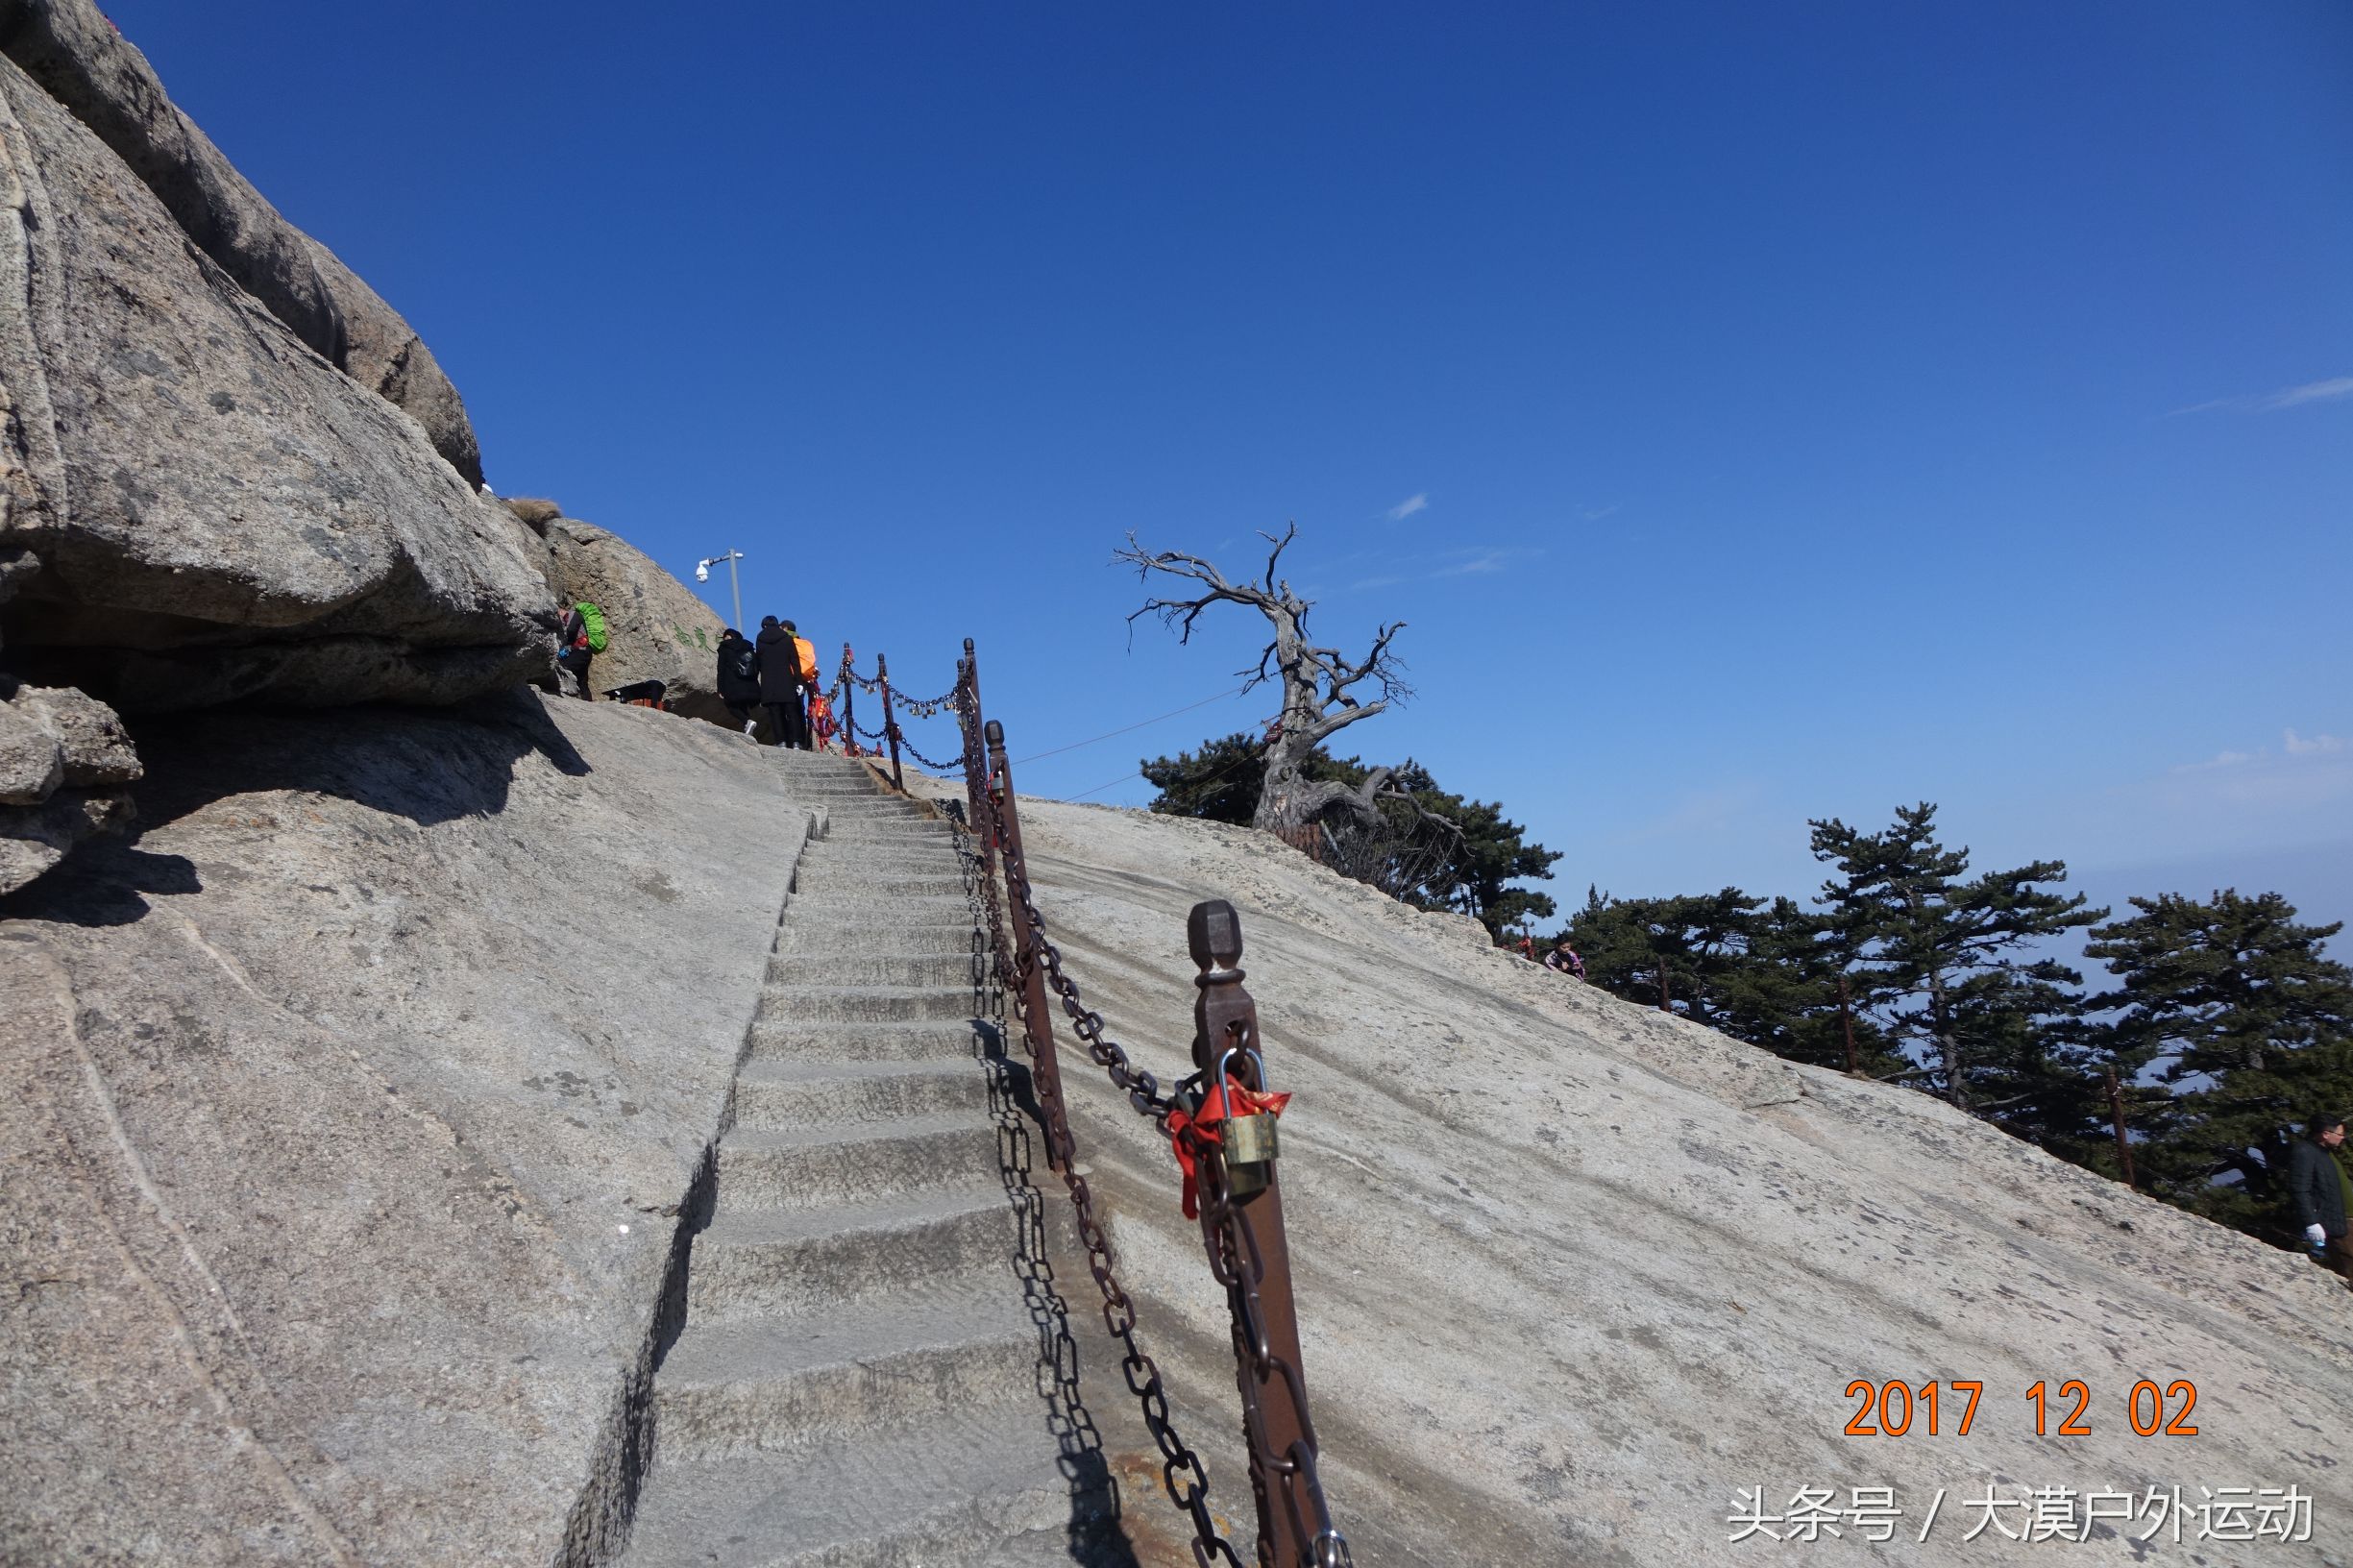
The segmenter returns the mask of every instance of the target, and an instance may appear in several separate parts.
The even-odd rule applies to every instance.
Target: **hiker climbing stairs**
[[[718,1155],[715,1207],[688,1260],[684,1327],[655,1371],[652,1458],[625,1561],[632,1568],[781,1568],[797,1565],[948,1568],[1132,1560],[1091,1545],[1104,1501],[1057,1444],[1042,1312],[1024,1288],[1019,1254],[1036,1243],[1016,1100],[1019,1079],[982,1013],[985,956],[952,828],[881,790],[870,770],[852,760],[792,753],[778,759],[792,799],[827,812],[830,830],[804,850]]]

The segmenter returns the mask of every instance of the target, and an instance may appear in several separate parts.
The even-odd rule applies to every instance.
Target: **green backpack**
[[[581,601],[575,606],[583,623],[588,648],[592,653],[603,653],[610,644],[604,612],[593,602]]]

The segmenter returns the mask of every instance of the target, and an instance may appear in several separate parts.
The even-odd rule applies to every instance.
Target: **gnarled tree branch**
[[[1255,667],[1240,671],[1246,689],[1280,681],[1283,705],[1267,730],[1266,779],[1254,821],[1262,827],[1289,827],[1322,815],[1348,799],[1348,810],[1369,812],[1378,785],[1364,792],[1304,780],[1299,769],[1321,743],[1345,726],[1385,711],[1412,695],[1391,646],[1404,622],[1383,624],[1367,652],[1353,660],[1339,649],[1312,644],[1305,624],[1313,602],[1301,597],[1280,574],[1280,560],[1296,536],[1296,525],[1287,525],[1281,536],[1261,532],[1271,548],[1259,582],[1230,580],[1214,563],[1185,551],[1147,551],[1132,532],[1113,560],[1137,568],[1140,581],[1150,582],[1155,573],[1200,585],[1203,591],[1187,597],[1153,596],[1127,617],[1128,623],[1155,615],[1187,645],[1204,610],[1220,602],[1246,605],[1265,617],[1274,634]],[[1379,698],[1362,701],[1353,691],[1369,680],[1379,686]]]

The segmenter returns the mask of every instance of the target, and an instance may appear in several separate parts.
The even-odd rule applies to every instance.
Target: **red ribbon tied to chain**
[[[1183,1174],[1182,1211],[1188,1219],[1199,1218],[1197,1164],[1208,1145],[1222,1145],[1221,1124],[1230,1117],[1262,1114],[1279,1116],[1292,1096],[1290,1091],[1265,1092],[1252,1090],[1228,1075],[1222,1087],[1210,1090],[1197,1114],[1180,1108],[1171,1112],[1166,1122],[1174,1155]]]

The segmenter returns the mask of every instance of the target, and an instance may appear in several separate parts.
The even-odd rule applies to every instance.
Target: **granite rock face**
[[[141,836],[99,843],[0,904],[0,1560],[581,1565],[609,1559],[642,1467],[649,1348],[676,1318],[680,1219],[710,1200],[712,1160],[765,980],[813,958],[862,1029],[895,1031],[896,998],[842,933],[911,895],[853,865],[799,864],[805,813],[777,757],[739,736],[629,708],[512,698],[445,713],[222,714],[139,721]],[[1893,1486],[1916,1524],[1935,1488],[2296,1486],[2313,1500],[2310,1541],[2266,1544],[2261,1561],[2328,1568],[2353,1508],[2343,1409],[2353,1398],[2353,1301],[2316,1268],[2051,1160],[1916,1092],[1793,1065],[1485,949],[1242,828],[1025,800],[1038,897],[1071,975],[1139,1064],[1168,1081],[1184,1069],[1194,990],[1183,916],[1199,896],[1236,902],[1284,1119],[1282,1177],[1324,1478],[1359,1561],[1451,1565],[1744,1563],[1725,1523],[1742,1488]],[[1180,1429],[1205,1454],[1217,1515],[1248,1520],[1226,1317],[1164,1136],[1065,1048],[1079,1149]],[[1085,1406],[1139,1565],[1190,1560],[1077,1259],[1056,1264]],[[1979,1380],[1986,1402],[1969,1437],[1848,1438],[1852,1380]],[[756,1134],[776,1158],[831,1134],[826,1084],[771,1075]],[[2125,1400],[2138,1379],[2198,1386],[2194,1441],[2133,1435]],[[2025,1388],[2077,1376],[2094,1386],[2089,1437],[2036,1437]],[[910,826],[837,803],[834,838],[905,858]],[[1961,1567],[1987,1559],[1958,1519],[1900,1560]],[[2123,1568],[2136,1543],[2120,1532],[2067,1546],[2067,1559]],[[932,924],[935,976],[969,972],[964,932]]]
[[[541,523],[546,551],[545,571],[551,591],[565,606],[583,600],[596,603],[606,613],[611,646],[594,660],[591,682],[600,693],[646,679],[663,680],[674,712],[736,729],[716,691],[716,649],[724,623],[675,577],[613,533],[576,519],[561,516]]]
[[[126,826],[135,816],[125,788],[142,776],[141,763],[118,718],[104,705],[76,689],[25,686],[0,676],[0,894],[12,892],[55,867],[76,844],[98,833]]]
[[[0,6],[0,560],[39,565],[0,610],[11,666],[35,678],[82,686],[124,712],[150,712],[254,698],[299,705],[371,700],[444,703],[527,678],[544,659],[553,623],[527,534],[437,453],[425,427],[375,389],[406,395],[453,439],[463,410],[400,319],[328,257],[327,277],[344,282],[359,330],[355,340],[308,243],[268,208],[166,101],[143,62],[83,0]]]
[[[312,350],[338,367],[345,361],[346,331],[340,308],[299,234],[169,98],[144,56],[118,33],[91,0],[0,0],[0,49],[110,148],[151,191],[194,244]]]
[[[675,1232],[718,1129],[805,829],[768,754],[744,739],[640,710],[512,696],[441,714],[378,707],[329,714],[235,713],[144,721],[140,837],[91,845],[0,905],[0,1561],[454,1565],[582,1563],[628,1467],[627,1403],[641,1381]],[[759,824],[758,855],[710,826],[733,818]]]
[[[196,245],[310,348],[421,423],[437,451],[473,485],[482,480],[478,445],[460,398],[418,336],[398,314],[326,249],[288,223],[170,100],[145,57],[110,26],[91,0],[0,0],[0,48],[113,151],[146,184]]]

